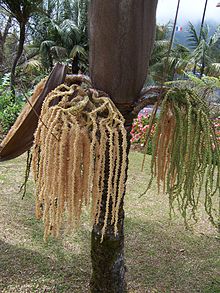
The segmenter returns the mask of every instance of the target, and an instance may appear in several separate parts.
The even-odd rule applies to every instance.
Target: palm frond
[[[220,26],[218,26],[213,36],[211,37],[209,42],[210,46],[212,46],[216,45],[216,44],[220,39]]]
[[[52,53],[54,58],[59,61],[60,61],[67,57],[67,52],[66,48],[59,46],[52,46],[51,49],[51,53]]]
[[[189,37],[188,35],[187,40],[189,44],[189,46],[193,49],[195,49],[199,44],[199,37],[196,30],[194,26],[190,21],[189,24],[189,29],[188,27]]]
[[[78,43],[80,39],[79,29],[78,28],[72,20],[67,19],[63,21],[64,22],[60,25],[61,33],[61,39],[64,45],[68,48],[72,48],[73,46],[74,45]]]
[[[26,62],[25,63],[23,67],[23,71],[28,74],[31,74],[38,71],[38,72],[42,70],[43,70],[43,68],[42,64],[39,60],[33,59],[30,60]]]
[[[212,65],[211,63],[207,69],[207,74],[214,77],[219,77],[220,75],[220,63],[212,63]],[[219,82],[219,88],[220,86],[220,80]]]
[[[205,40],[201,40],[199,44],[195,50],[194,50],[192,54],[192,58],[197,62],[199,63],[200,62],[202,63],[203,61],[206,65],[209,64],[211,61],[211,57],[209,55],[209,50],[210,50],[209,46],[206,42]]]
[[[51,49],[51,47],[55,46],[55,42],[50,40],[46,40],[42,42],[40,46],[40,53],[42,53]]]
[[[82,56],[87,57],[87,55],[86,51],[82,46],[76,45],[75,45],[71,51],[70,54],[70,58],[74,58],[76,55],[77,54],[81,55]]]
[[[209,28],[207,24],[206,24],[202,27],[201,34],[201,39],[206,40],[204,41],[208,42],[209,34]]]

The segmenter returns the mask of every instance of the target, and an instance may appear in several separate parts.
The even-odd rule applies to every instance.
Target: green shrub
[[[0,83],[0,125],[4,133],[6,133],[14,123],[18,115],[19,114],[24,103],[22,97],[18,95],[14,99],[10,90],[10,76],[11,75],[8,74],[4,75]]]

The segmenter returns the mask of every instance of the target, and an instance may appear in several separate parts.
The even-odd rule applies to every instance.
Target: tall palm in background
[[[189,23],[189,33],[188,42],[190,47],[192,51],[191,56],[191,62],[194,62],[195,66],[194,74],[197,70],[201,78],[205,74],[218,74],[219,76],[220,70],[220,66],[218,62],[220,61],[217,53],[219,48],[220,42],[220,28],[218,27],[213,35],[209,37],[209,30],[207,25],[203,25],[202,29],[198,35],[196,29],[192,23]]]
[[[167,54],[169,47],[170,42],[169,37],[170,31],[170,27],[169,23],[164,26],[157,26],[156,31],[156,40],[154,44],[154,48],[151,56],[149,72],[148,77],[148,83],[161,83],[163,79],[162,73],[166,65],[166,67],[168,80],[172,80],[178,76],[180,76],[187,67],[189,62],[190,50],[184,46],[180,44],[174,44],[174,45],[171,51],[168,60],[167,58]],[[164,64],[168,61],[168,65]]]
[[[147,83],[150,84],[161,83],[163,78],[162,73],[166,65],[166,67],[168,80],[171,81],[176,79],[180,79],[184,77],[184,72],[198,72],[200,77],[204,75],[219,76],[220,72],[220,59],[219,55],[220,41],[220,27],[217,28],[214,34],[210,37],[208,26],[203,24],[202,30],[198,33],[195,27],[192,23],[189,23],[188,32],[188,47],[174,43],[168,59],[167,58],[167,54],[169,46],[169,24],[162,26],[157,26],[156,35],[156,40],[154,44],[154,48],[151,56],[149,73]],[[169,64],[165,65],[166,61]]]
[[[58,2],[59,1],[45,1],[43,4],[43,8],[46,13],[33,19],[31,26],[33,39],[33,46],[39,48],[39,50],[43,67],[47,70],[51,70],[53,66],[54,61],[71,61],[72,69],[72,73],[78,73],[79,69],[83,71],[87,70],[88,50],[87,23],[87,18],[88,0],[76,0],[74,1],[66,0]]]

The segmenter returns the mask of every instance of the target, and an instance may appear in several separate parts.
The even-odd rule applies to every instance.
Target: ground
[[[126,196],[125,247],[127,274],[129,293],[192,293],[196,292],[207,293],[220,293],[220,247],[219,234],[210,226],[202,209],[200,210],[201,221],[195,226],[193,231],[186,231],[180,217],[169,221],[169,211],[167,197],[163,195],[158,195],[155,187],[144,196],[140,198],[140,194],[145,190],[149,177],[149,156],[147,160],[145,171],[141,173],[141,163],[143,154],[132,152],[130,156],[129,177]],[[89,292],[89,281],[91,269],[90,258],[90,234],[91,226],[89,220],[89,212],[85,211],[80,230],[69,235],[65,234],[58,240],[50,239],[47,244],[43,242],[43,226],[41,221],[34,220],[34,184],[30,181],[28,187],[28,192],[23,201],[18,191],[23,179],[25,164],[25,155],[20,158],[0,164],[0,292],[4,293],[8,292],[39,293],[47,292],[70,293],[84,293]]]

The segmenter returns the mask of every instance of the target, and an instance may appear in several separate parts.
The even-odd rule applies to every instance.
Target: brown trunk
[[[208,0],[205,1],[205,5],[204,7],[202,19],[200,29],[199,38],[197,46],[199,46],[200,43],[202,39],[203,30],[205,18],[207,8]],[[201,78],[204,72],[204,68],[205,68],[204,62],[203,61],[202,66],[200,73],[200,78]],[[197,63],[196,61],[193,69],[193,73],[195,74],[196,73]]]
[[[105,235],[103,240],[101,243],[101,236],[105,215],[106,197],[107,193],[108,177],[108,171],[109,165],[107,159],[106,164],[105,174],[106,174],[104,185],[105,186],[102,199],[102,207],[98,225],[94,225],[93,228],[91,238],[91,250],[92,270],[92,274],[90,283],[90,287],[91,293],[123,293],[127,292],[125,273],[126,273],[126,269],[124,257],[124,198],[125,194],[123,194],[122,200],[120,205],[118,223],[118,232],[116,236],[114,233],[114,225],[111,224],[111,213],[109,213],[108,223]],[[129,154],[130,144],[130,133],[131,127],[127,127],[127,134],[128,143],[127,154]],[[126,179],[127,181],[128,161],[128,156],[127,156],[126,175]],[[108,152],[106,152],[106,158],[108,158]],[[111,209],[111,202],[110,204],[110,211]]]
[[[202,65],[200,71],[200,78],[202,78],[205,70],[205,62],[204,57],[203,55],[202,61]]]
[[[2,35],[0,35],[0,70],[1,72],[3,67],[4,53],[4,43]]]
[[[147,70],[154,39],[155,29],[155,23],[157,0],[92,0],[89,14],[90,20],[89,35],[90,33],[90,74],[94,87],[107,92],[116,103],[132,103],[137,97],[142,88],[147,75]]]
[[[100,217],[98,225],[94,225],[91,238],[91,247],[92,269],[92,275],[90,285],[91,293],[122,293],[126,292],[126,287],[125,274],[126,270],[124,258],[124,194],[121,202],[119,211],[118,232],[115,237],[114,230],[114,225],[111,224],[111,216],[109,213],[108,223],[106,233],[104,237],[103,242],[101,242],[101,233],[104,222],[105,214],[105,210],[106,209],[102,208]],[[105,207],[108,183],[109,163],[107,159],[106,163],[105,172],[104,190],[102,200],[102,206]],[[128,143],[127,154],[129,153],[130,143],[130,128],[129,126],[127,134]],[[127,158],[126,178],[127,180],[128,157]],[[109,158],[108,151],[106,153],[106,157]],[[111,202],[110,204],[110,210],[111,208]]]
[[[110,96],[124,116],[126,121],[125,123],[128,133],[128,147],[129,145],[129,133],[133,118],[131,115],[132,110],[142,88],[147,75],[147,70],[154,39],[157,0],[91,0],[89,16],[90,58],[90,75],[94,87],[104,91]],[[102,243],[100,243],[101,237],[101,231],[104,220],[105,211],[106,191],[103,194],[101,215],[99,220],[99,224],[93,227],[91,249],[92,264],[91,293],[126,293],[124,250],[124,212],[123,208],[124,196],[120,207],[120,219],[118,225],[118,232],[115,237],[114,230],[109,220],[106,234]],[[108,163],[106,166],[106,181],[108,177]],[[129,153],[129,146],[126,152]]]
[[[22,22],[18,25],[20,26],[20,30],[19,43],[17,52],[14,60],[13,63],[11,70],[11,80],[10,87],[13,94],[14,96],[15,94],[15,88],[14,90],[15,82],[15,73],[16,67],[21,56],[23,52],[24,43],[25,39],[25,29],[26,23],[24,22]]]
[[[3,33],[0,33],[0,71],[2,72],[4,60],[4,46],[7,36],[9,32],[9,30],[12,24],[12,18],[13,17],[9,16],[4,30]]]

